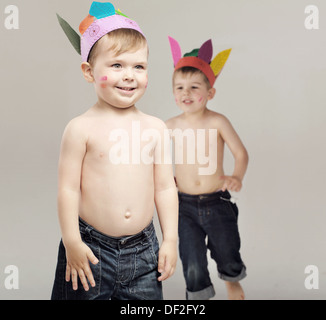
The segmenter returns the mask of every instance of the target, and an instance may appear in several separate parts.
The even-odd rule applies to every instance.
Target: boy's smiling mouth
[[[186,99],[182,101],[184,102],[182,103],[187,104],[191,104],[193,101],[189,99]]]
[[[119,87],[117,86],[116,88],[123,91],[133,91],[137,88],[133,87]]]

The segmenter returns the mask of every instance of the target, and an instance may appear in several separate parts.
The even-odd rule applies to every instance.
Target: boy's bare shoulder
[[[87,121],[87,117],[85,117],[85,114],[83,114],[78,116],[77,116],[73,118],[67,123],[66,128],[67,129],[81,129],[82,125],[83,127]]]
[[[163,120],[160,119],[154,116],[146,114],[142,112],[140,112],[140,121],[141,121],[148,127],[158,129],[165,129],[166,127],[166,125]]]
[[[226,116],[221,113],[215,112],[217,111],[208,110],[207,116],[212,119],[217,120],[222,120],[222,121],[226,119]]]
[[[165,121],[166,126],[170,129],[172,129],[178,127],[178,123],[182,122],[183,116],[183,114],[180,114],[180,115],[173,117]]]
[[[74,137],[87,138],[87,134],[88,130],[87,129],[89,126],[90,122],[90,118],[87,112],[85,113],[75,117],[68,122],[65,128],[64,133],[65,136],[70,136]]]
[[[230,122],[228,118],[224,115],[220,113],[210,110],[208,110],[208,112],[207,117],[212,124],[212,126],[216,127],[220,127],[221,126],[230,124]]]

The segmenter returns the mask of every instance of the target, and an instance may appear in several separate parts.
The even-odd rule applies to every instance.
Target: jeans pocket
[[[156,266],[158,263],[158,259],[159,245],[157,237],[155,233],[149,238],[150,248],[150,250],[153,261],[153,262]]]
[[[162,300],[162,284],[156,279],[160,276],[157,270],[158,264],[158,256],[159,246],[158,241],[155,234],[150,236],[147,240],[137,247],[136,262],[136,271],[133,279],[130,284],[129,293],[133,295],[134,299],[149,300]]]
[[[238,219],[238,209],[236,204],[234,203],[228,202],[229,211],[231,212],[236,220]]]

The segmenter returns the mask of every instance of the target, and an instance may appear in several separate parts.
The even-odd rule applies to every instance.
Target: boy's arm
[[[219,123],[220,133],[223,139],[229,148],[235,160],[234,165],[234,170],[232,176],[223,176],[220,178],[224,180],[224,184],[222,188],[223,191],[228,190],[237,192],[241,190],[242,186],[242,182],[246,172],[248,164],[249,159],[247,151],[238,135],[231,124],[229,120],[222,115]]]
[[[90,282],[93,287],[95,284],[89,265],[88,259],[93,263],[97,263],[97,259],[89,248],[82,242],[79,230],[79,220],[78,222],[79,209],[81,174],[82,163],[86,152],[86,139],[82,133],[82,129],[76,120],[72,120],[67,126],[63,135],[59,162],[58,183],[58,213],[62,236],[62,240],[66,250],[67,263],[66,270],[66,281],[72,280],[73,290],[77,289],[78,275],[86,291],[89,290],[86,277]]]
[[[156,208],[162,232],[163,240],[159,253],[158,270],[162,275],[157,279],[161,281],[168,279],[174,273],[177,260],[178,223],[178,200],[177,191],[174,180],[172,165],[168,160],[170,157],[170,148],[167,144],[164,149],[164,145],[163,140],[170,136],[162,134],[161,137],[161,152],[155,152],[154,176],[155,200]],[[163,131],[168,130],[164,124]]]

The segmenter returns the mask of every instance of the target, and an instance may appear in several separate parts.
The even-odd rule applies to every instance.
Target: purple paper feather
[[[199,50],[198,54],[198,58],[199,58],[203,60],[208,63],[210,63],[212,58],[213,52],[212,43],[211,39],[210,39],[203,44]]]

